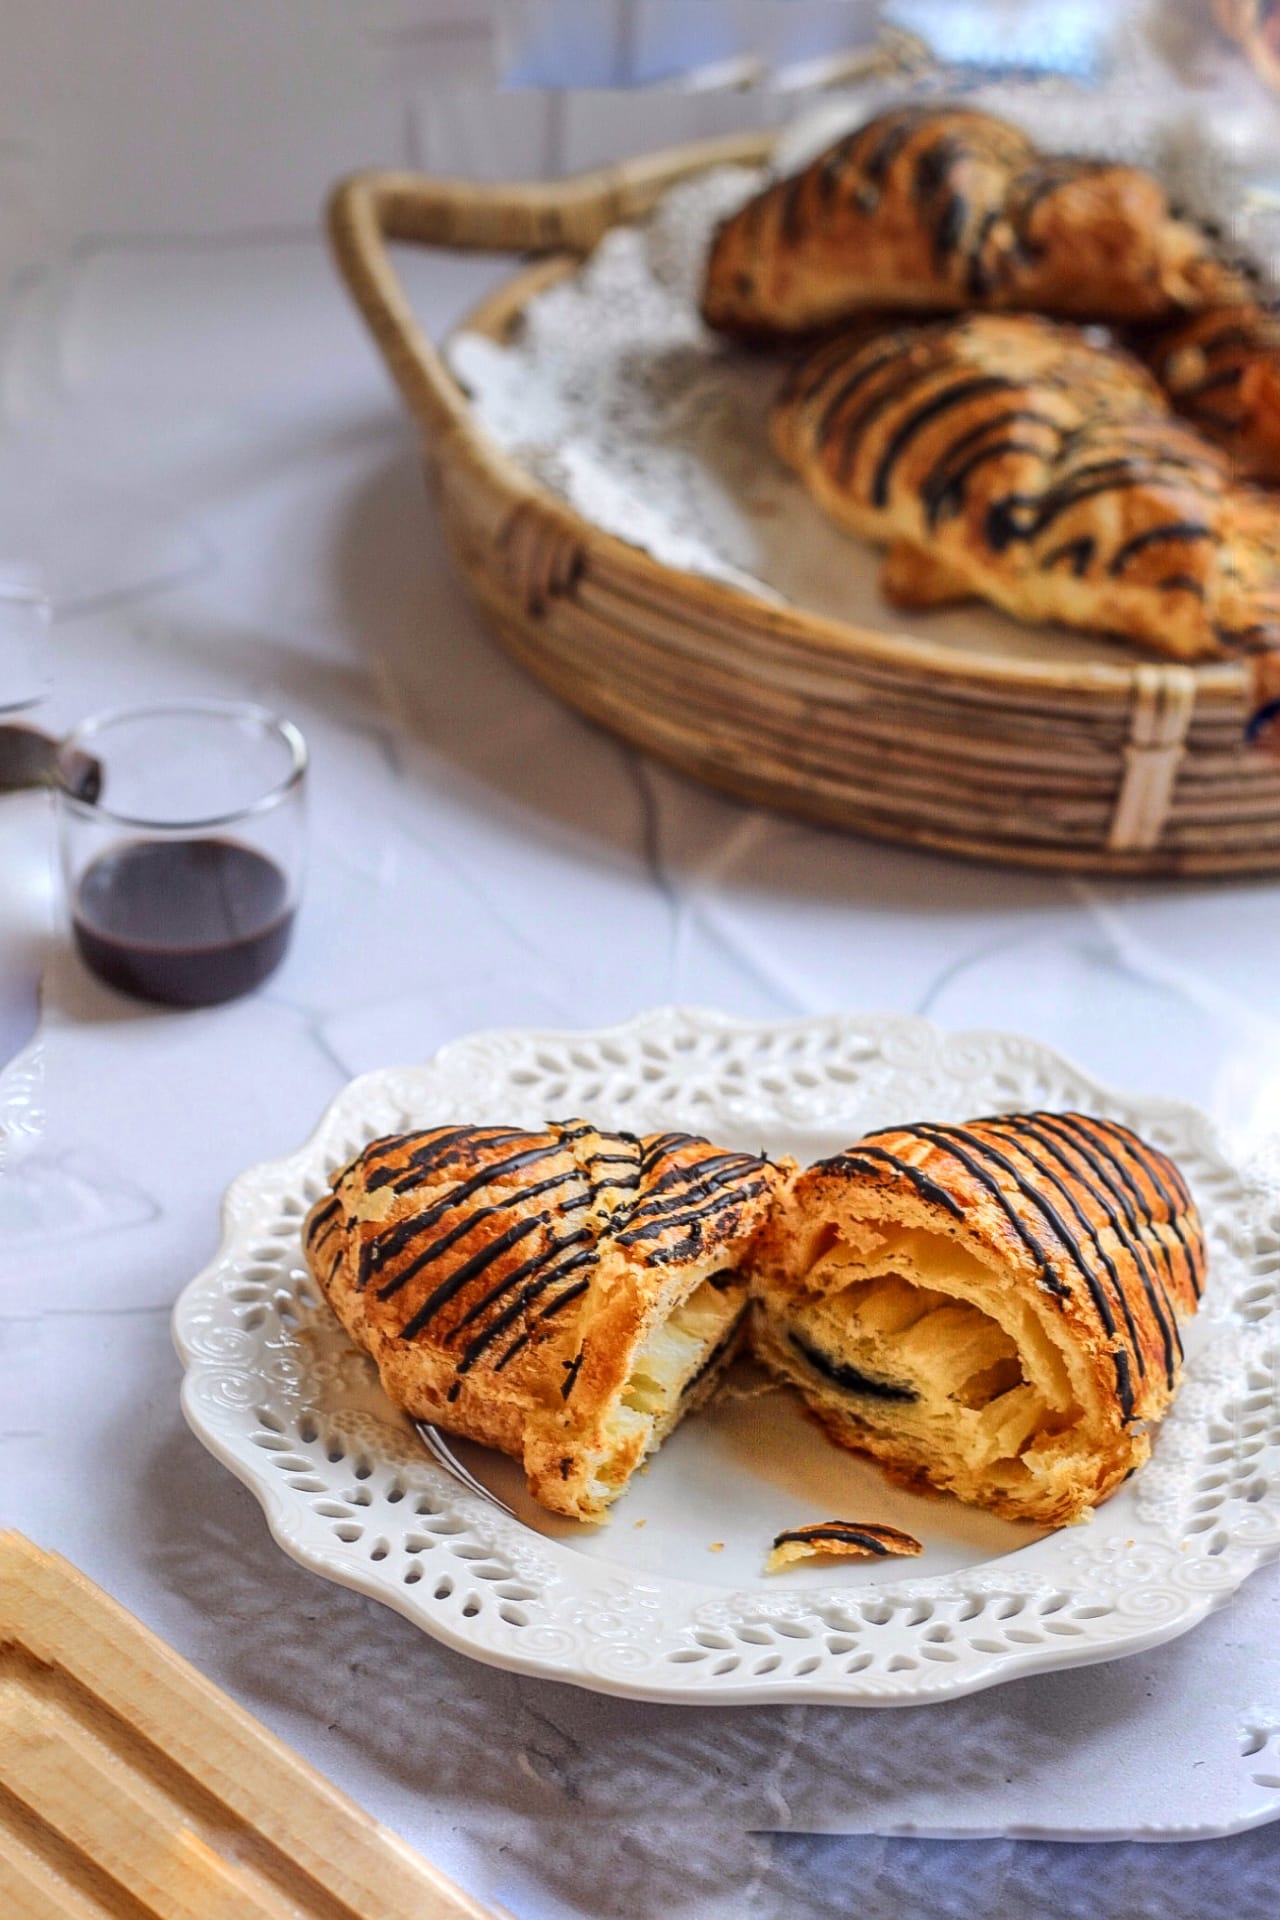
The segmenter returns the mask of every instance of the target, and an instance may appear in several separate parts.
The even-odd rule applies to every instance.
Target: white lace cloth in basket
[[[878,556],[827,522],[773,455],[767,437],[768,411],[785,363],[780,355],[730,346],[704,328],[696,308],[703,261],[712,229],[766,179],[765,171],[724,166],[672,188],[644,224],[613,229],[577,273],[534,298],[509,345],[463,331],[448,344],[448,364],[471,395],[478,419],[509,454],[590,521],[676,568],[722,580],[835,617],[870,619],[880,628],[907,633],[920,624],[893,614],[877,592]],[[1279,229],[1275,208],[1257,184],[1275,122],[1261,101],[1246,113],[1233,92],[1227,114],[1221,92],[1185,92],[1130,64],[1124,86],[1098,94],[1010,85],[985,87],[970,98],[1027,125],[1045,147],[1109,153],[1156,167],[1176,199],[1264,261]],[[785,173],[902,91],[902,84],[870,86],[810,113],[784,134],[775,165]],[[1040,652],[1037,636],[992,611],[962,609],[929,615],[929,637],[946,643]],[[1107,642],[1063,634],[1060,648],[1096,658]]]

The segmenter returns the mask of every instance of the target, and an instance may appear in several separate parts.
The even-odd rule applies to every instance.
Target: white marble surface
[[[13,1046],[30,1020],[30,981],[47,953],[42,1034],[0,1083],[8,1129],[0,1207],[0,1516],[75,1560],[367,1805],[470,1886],[527,1920],[661,1913],[677,1920],[798,1920],[856,1909],[865,1915],[1201,1915],[1207,1880],[1238,1916],[1274,1915],[1276,1829],[1171,1850],[1064,1848],[977,1835],[1105,1832],[1108,1804],[1140,1805],[1145,1825],[1195,1829],[1202,1769],[1241,1770],[1240,1805],[1263,1805],[1280,1770],[1279,1575],[1260,1574],[1246,1598],[1175,1647],[1110,1668],[1022,1683],[981,1699],[871,1722],[804,1709],[702,1714],[620,1705],[473,1667],[368,1602],[304,1576],[274,1549],[254,1504],[184,1431],[166,1319],[174,1294],[214,1246],[219,1192],[245,1163],[290,1149],[348,1075],[489,1024],[599,1024],[665,999],[699,1002],[750,1015],[868,1006],[926,1012],[945,1024],[1023,1027],[1117,1084],[1196,1099],[1248,1150],[1280,1125],[1280,885],[1122,887],[952,865],[769,818],[697,790],[567,715],[497,652],[447,571],[409,435],[313,240],[96,247],[10,316],[0,500],[48,569],[55,613],[50,724],[158,693],[252,693],[298,720],[314,748],[311,873],[293,954],[256,999],[192,1016],[142,1010],[90,982],[68,953],[52,899],[42,808],[0,800],[4,1030]],[[494,265],[453,261],[417,275],[424,311],[437,328],[482,288]],[[1181,1740],[1186,1699],[1210,1690],[1221,1699],[1220,1750]],[[864,1834],[965,1833],[966,1845],[779,1832],[846,1825]],[[1162,1729],[1155,1756],[1131,1737],[1139,1723]]]

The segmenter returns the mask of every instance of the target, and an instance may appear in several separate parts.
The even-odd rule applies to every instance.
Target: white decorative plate
[[[1195,1625],[1280,1547],[1280,1181],[1229,1164],[1206,1117],[1186,1106],[1113,1094],[1034,1041],[991,1032],[948,1036],[918,1019],[857,1016],[758,1025],[669,1008],[597,1033],[498,1032],[454,1043],[424,1067],[372,1073],[349,1086],[299,1153],[246,1171],[228,1191],[219,1256],[181,1295],[173,1326],[186,1371],[182,1406],[195,1433],[259,1497],[276,1540],[303,1565],[388,1603],[449,1645],[501,1666],[652,1700],[726,1703],[799,1700],[893,1706],[942,1699],[1024,1674],[1144,1650]],[[334,1167],[379,1133],[455,1119],[529,1124],[580,1112],[607,1126],[691,1128],[733,1145],[815,1158],[878,1126],[925,1117],[952,1121],[1029,1106],[1091,1110],[1132,1126],[1178,1159],[1204,1214],[1212,1265],[1204,1308],[1189,1330],[1187,1380],[1148,1465],[1086,1524],[1043,1536],[951,1502],[897,1490],[875,1468],[829,1446],[782,1392],[756,1390],[747,1374],[706,1414],[686,1422],[599,1529],[576,1528],[531,1506],[513,1463],[460,1444],[464,1464],[516,1510],[511,1518],[434,1462],[311,1287],[300,1255],[299,1222]],[[838,1515],[905,1526],[927,1544],[907,1577],[878,1563],[760,1573],[772,1536],[783,1527]]]

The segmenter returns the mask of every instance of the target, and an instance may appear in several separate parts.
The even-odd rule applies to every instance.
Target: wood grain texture
[[[469,316],[466,326],[501,340],[529,299],[573,266],[613,224],[642,217],[671,184],[717,162],[765,160],[771,136],[753,134],[672,150],[560,182],[487,187],[405,174],[361,174],[339,186],[330,203],[330,233],[337,263],[422,433],[428,473],[456,564],[507,651],[562,700],[676,768],[747,800],[872,836],[973,858],[1044,868],[1118,874],[1208,875],[1280,870],[1280,762],[1243,744],[1252,691],[1242,664],[1063,659],[1048,632],[1029,657],[952,650],[920,633],[907,637],[765,601],[719,582],[678,572],[595,526],[534,480],[490,440],[414,315],[391,262],[389,242],[522,250],[541,255]]]
[[[12,1533],[0,1536],[0,1911],[10,1920],[401,1920],[488,1920],[484,1910],[338,1791],[69,1564]]]

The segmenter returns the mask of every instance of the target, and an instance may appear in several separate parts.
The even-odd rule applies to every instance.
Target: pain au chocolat
[[[867,311],[1017,309],[1090,320],[1124,322],[1158,318],[1205,303],[1201,277],[1210,253],[1204,233],[1172,215],[1164,190],[1149,173],[1107,161],[1042,155],[1023,131],[986,113],[919,102],[888,110],[848,135],[795,174],[773,183],[720,225],[710,248],[701,302],[707,324],[724,332],[763,337],[813,332]]]
[[[780,1175],[766,1160],[675,1131],[640,1138],[573,1120],[536,1129],[450,1125],[376,1140],[339,1172],[304,1224],[308,1266],[346,1330],[374,1359],[388,1398],[411,1415],[511,1454],[523,1463],[531,1492],[543,1506],[578,1519],[599,1520],[638,1467],[685,1415],[709,1396],[745,1331],[747,1249],[766,1215]]]
[[[1027,315],[978,315],[894,329],[867,342],[832,340],[801,360],[781,388],[771,422],[774,446],[831,518],[889,549],[882,583],[890,600],[917,608],[983,597],[1018,618],[1113,633],[1180,660],[1249,658],[1258,709],[1280,694],[1280,500],[1234,481],[1224,455],[1175,418],[1152,376],[1126,353],[1094,344],[1078,329]]]
[[[953,1125],[917,1125],[876,1132],[789,1180],[756,1255],[755,1352],[773,1371],[796,1386],[833,1440],[876,1457],[898,1478],[932,1486],[1012,1519],[1059,1525],[1081,1517],[1149,1457],[1152,1431],[1178,1386],[1182,1355],[1178,1321],[1196,1311],[1206,1266],[1197,1212],[1181,1175],[1167,1158],[1115,1123],[1075,1114],[1028,1113]]]

